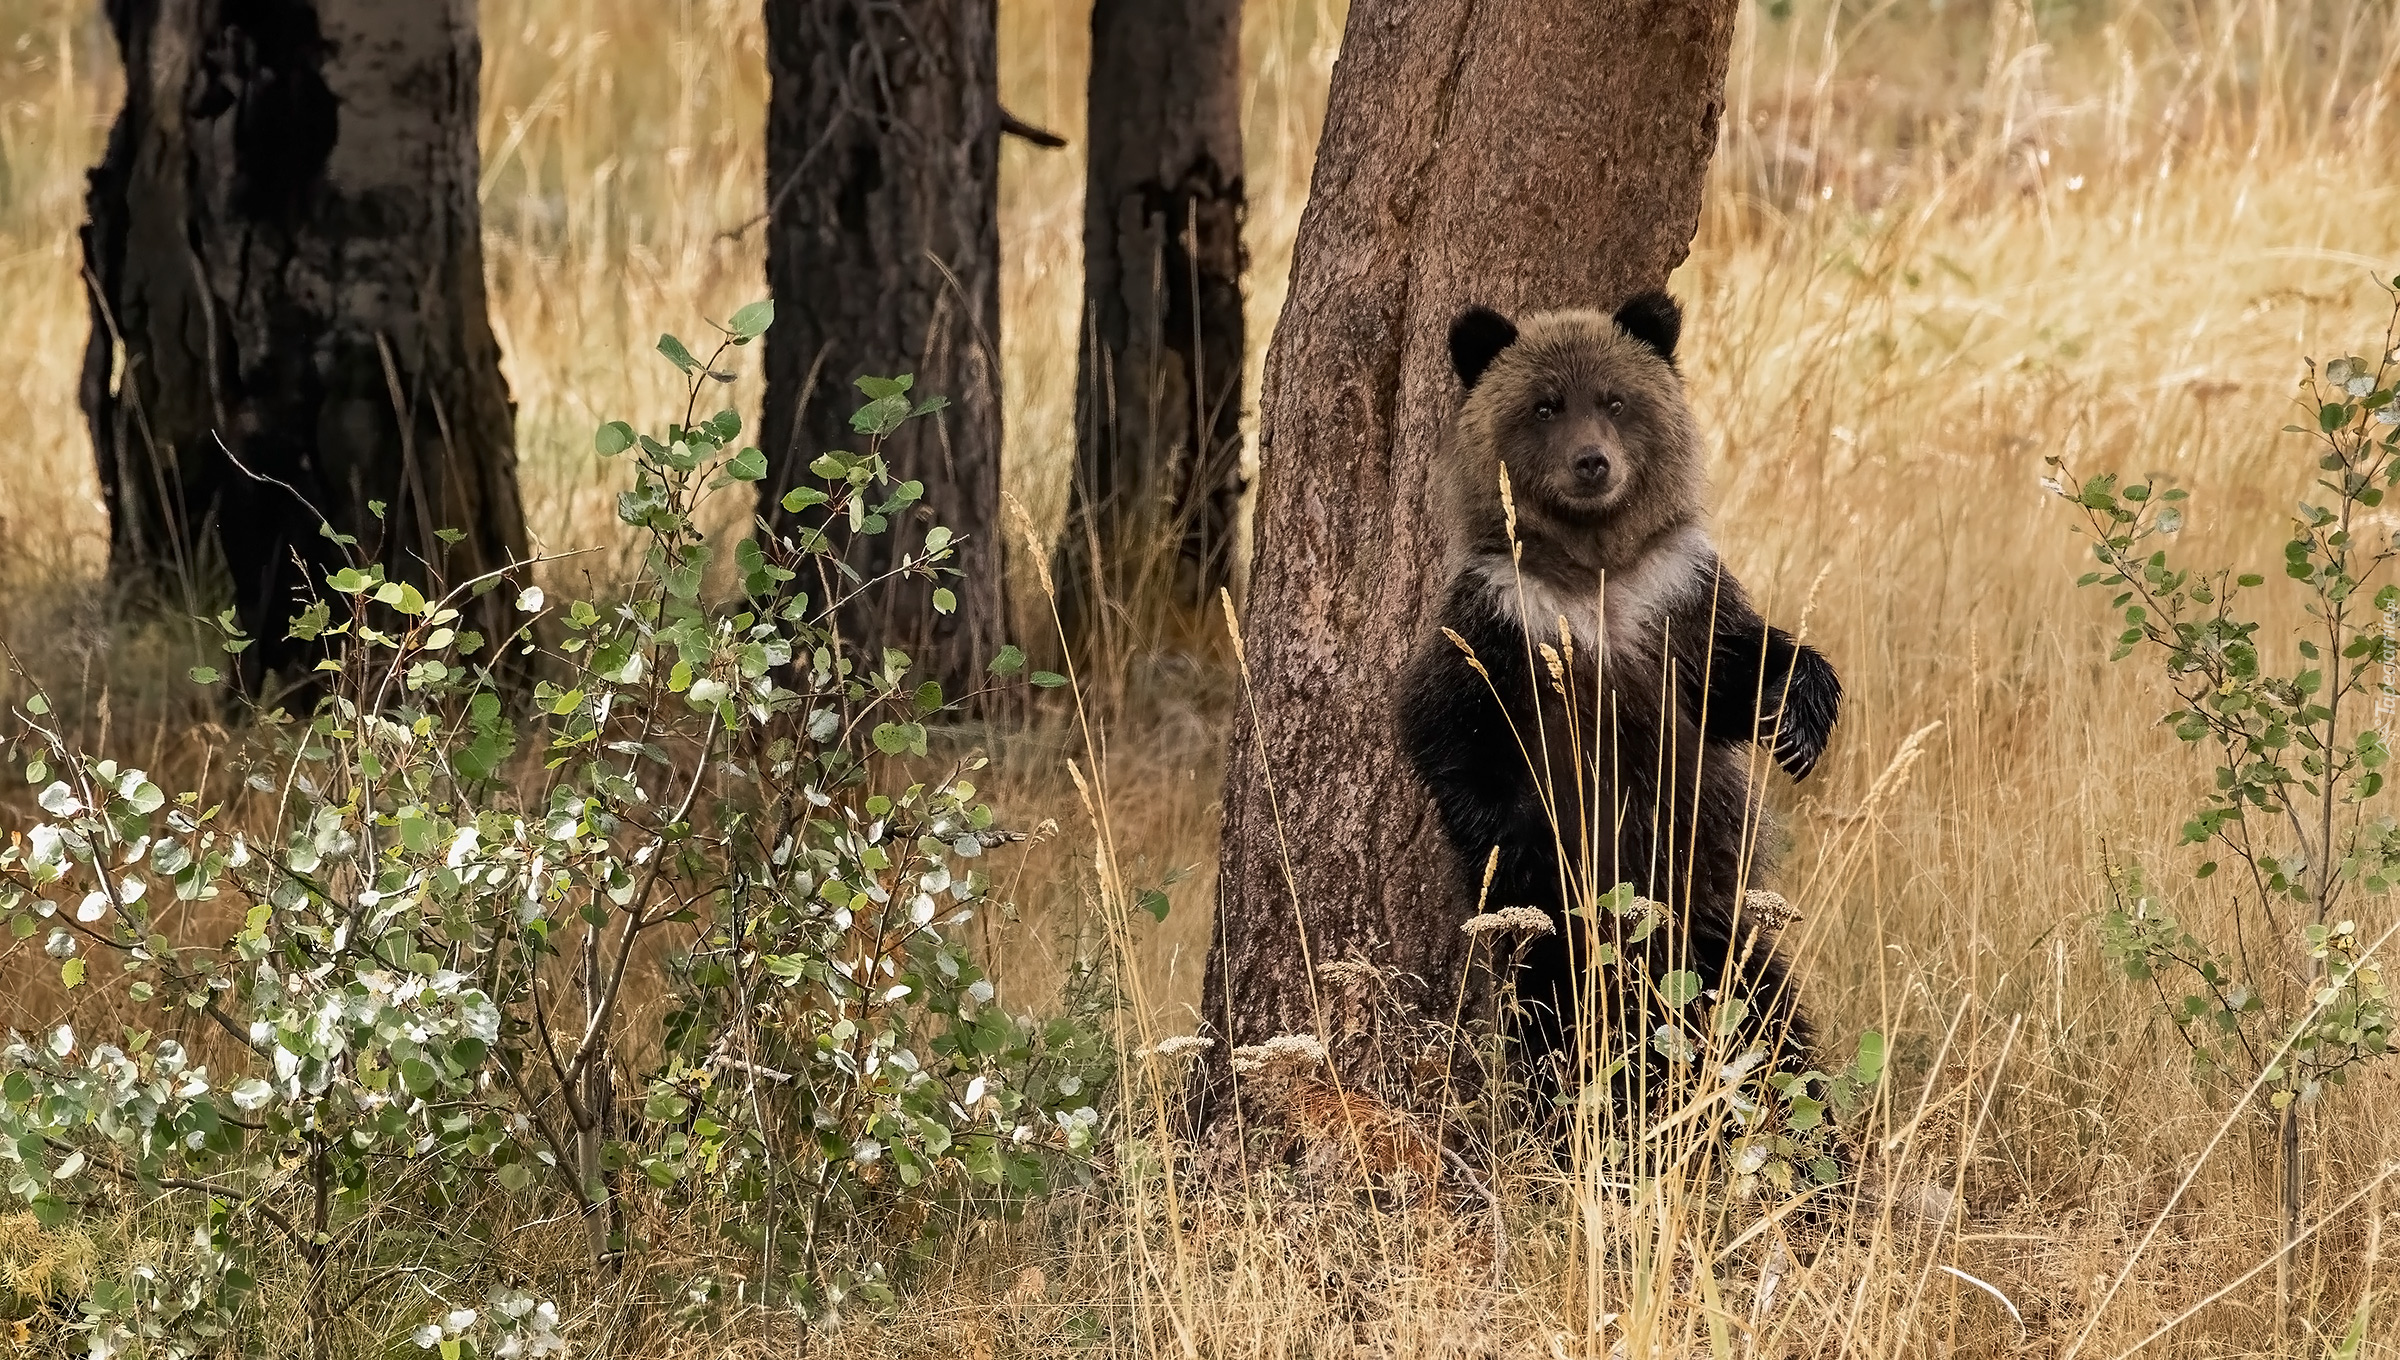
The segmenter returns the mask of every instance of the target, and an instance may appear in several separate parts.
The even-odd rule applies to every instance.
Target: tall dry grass
[[[1803,0],[1783,20],[1746,5],[1700,239],[1673,284],[1690,301],[1689,377],[1712,446],[1718,539],[1778,618],[1805,613],[1850,694],[1832,755],[1788,806],[1785,868],[1811,1002],[1828,1034],[1895,1037],[1885,1104],[1862,1129],[1880,1170],[1822,1243],[1778,1254],[1698,1173],[1624,1195],[1594,1183],[1559,1187],[1528,1158],[1487,1167],[1508,1250],[1496,1270],[1489,1206],[1371,1205],[1317,1185],[1196,1204],[1130,1167],[1117,1193],[962,1238],[908,1313],[817,1340],[842,1354],[1518,1355],[2239,1355],[2275,1348],[2270,1256],[2276,1236],[2271,1138],[2190,1082],[2175,1035],[2101,965],[2089,925],[2101,853],[2175,865],[2174,834],[2206,771],[2154,726],[2164,695],[2134,668],[2106,665],[2101,601],[2077,596],[2078,549],[2037,483],[2042,456],[2172,475],[2194,487],[2194,553],[2270,566],[2312,465],[2283,427],[2301,356],[2358,350],[2382,331],[2376,277],[2400,271],[2400,16],[2375,0],[1892,0],[1868,7]],[[488,265],[537,539],[552,547],[611,541],[604,470],[582,452],[595,422],[667,409],[673,386],[648,341],[760,292],[763,68],[755,3],[486,0],[485,135]],[[78,696],[93,737],[163,747],[190,740],[153,695],[181,665],[125,638],[93,584],[105,539],[72,390],[84,333],[72,229],[119,79],[96,20],[69,0],[0,0],[0,431],[0,623]],[[1038,997],[1077,951],[1120,955],[1155,1033],[1188,1023],[1206,943],[1208,875],[1178,886],[1164,926],[1130,915],[1107,884],[1212,861],[1227,656],[1192,627],[1160,627],[1102,762],[1108,834],[1100,845],[1056,760],[1081,738],[1047,727],[1002,738],[1012,812],[1066,826],[1019,870],[1020,919],[993,927],[1005,978]],[[1076,154],[1009,145],[1003,166],[1007,482],[1044,525],[1060,514],[1071,428],[1081,169]],[[2377,1308],[2365,1355],[2400,1354],[2400,1296],[2380,1260],[2397,1088],[2380,1076],[2329,1101],[2310,1123],[2312,1236],[2297,1254],[2289,1352],[2319,1355],[2365,1301]],[[1277,314],[1341,15],[1334,0],[1253,0],[1246,35],[1253,352]],[[1003,0],[1003,94],[1018,114],[1079,136],[1084,6]],[[754,1316],[674,1343],[690,1355],[782,1354],[791,1325]],[[2203,919],[2224,904],[2178,888],[2178,908]],[[0,969],[35,972],[21,944]]]

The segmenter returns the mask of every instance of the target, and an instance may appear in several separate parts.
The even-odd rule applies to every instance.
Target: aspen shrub
[[[751,1261],[746,1296],[820,1314],[886,1302],[915,1245],[964,1216],[1010,1207],[1082,1171],[1116,1066],[1098,1019],[1099,977],[1043,1024],[1002,1008],[962,929],[992,902],[986,854],[1023,837],[996,827],[973,782],[985,759],[929,726],[971,699],[913,679],[907,654],[840,635],[836,610],[861,590],[921,588],[952,610],[960,540],[906,515],[924,488],[889,476],[880,450],[893,431],[942,409],[904,377],[862,379],[856,450],[823,452],[784,501],[805,526],[786,539],[740,541],[731,599],[704,591],[712,551],[693,513],[720,490],[749,498],[768,465],[731,410],[703,416],[701,401],[773,318],[763,301],[733,315],[705,362],[672,335],[658,344],[688,384],[683,418],[652,436],[615,421],[598,430],[596,453],[628,466],[616,513],[646,544],[642,569],[611,597],[552,602],[516,568],[464,581],[397,581],[357,552],[292,619],[291,636],[322,648],[311,712],[263,711],[233,798],[163,788],[143,771],[69,744],[38,690],[16,711],[11,753],[46,817],[0,851],[0,915],[19,938],[42,936],[67,988],[116,988],[143,1021],[123,1032],[10,1035],[0,1070],[0,1169],[9,1193],[54,1227],[111,1195],[164,1192],[189,1208],[189,1241],[93,1281],[75,1322],[93,1354],[214,1355],[243,1335],[269,1269],[300,1263],[313,1353],[351,1353],[362,1339],[452,1356],[546,1355],[566,1344],[543,1282],[493,1278],[485,1250],[502,1217],[573,1219],[600,1280],[643,1261],[637,1209],[701,1204]],[[510,591],[523,626],[503,639],[464,630],[461,606],[491,590]],[[852,544],[896,532],[914,537],[885,578],[864,579],[843,560]],[[988,688],[1059,684],[1009,646],[990,662]],[[424,1294],[414,1313],[382,1307],[377,1285],[405,1278]],[[663,968],[666,1005],[629,1006],[630,977],[653,997]],[[677,1291],[705,1303],[723,1282],[693,1278]],[[530,669],[539,682],[511,695],[504,677]],[[250,645],[221,618],[228,653]]]
[[[2317,476],[2295,510],[2277,592],[2265,573],[2185,566],[2170,550],[2185,522],[2183,490],[2110,472],[2079,480],[2055,457],[2045,486],[2077,508],[2099,566],[2079,583],[2109,590],[2124,623],[2112,656],[2158,664],[2175,704],[2163,719],[2179,739],[2210,752],[2214,781],[2179,831],[2195,862],[2170,877],[2132,861],[2112,865],[2099,928],[2105,951],[2179,1029],[2198,1077],[2279,1127],[2285,1239],[2297,1236],[2302,1198],[2300,1118],[2356,1070],[2390,1051],[2394,1016],[2384,975],[2391,889],[2400,878],[2400,822],[2371,802],[2385,785],[2400,643],[2400,585],[2381,580],[2400,545],[2378,510],[2399,479],[2400,278],[2393,279],[2394,319],[2372,357],[2345,356],[2309,366],[2296,397],[2309,419],[2284,431],[2308,439]],[[2289,618],[2295,605],[2301,621],[2279,632],[2265,619]],[[2206,914],[2230,928],[2230,938],[2200,920]]]

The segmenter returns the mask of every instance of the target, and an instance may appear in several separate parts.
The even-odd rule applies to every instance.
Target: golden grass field
[[[941,1284],[894,1320],[862,1322],[814,1343],[826,1354],[1300,1356],[2199,1356],[2277,1354],[2275,1271],[2277,1231],[2272,1130],[2195,1085],[2172,1027],[2103,964],[2091,925],[2103,857],[2146,859],[2181,912],[2205,921],[2224,904],[2189,881],[2174,839],[2207,770],[2155,726],[2168,698],[2153,672],[2105,662],[2113,627],[2062,509],[2037,483],[2050,453],[2084,470],[2163,471],[2195,489],[2185,551],[2271,571],[2314,460],[2286,426],[2303,358],[2372,351],[2390,313],[2377,282],[2400,268],[2400,10],[2378,0],[1908,0],[1834,8],[1804,0],[1787,19],[1746,4],[1702,229],[1674,285],[1692,312],[1684,353],[1713,456],[1718,541],[1773,615],[1798,615],[1845,676],[1846,714],[1823,770],[1791,803],[1785,868],[1811,1004],[1837,1043],[1873,1027],[1896,1041],[1886,1101],[1862,1136],[1882,1147],[1881,1187],[1842,1208],[1829,1243],[1783,1266],[1772,1308],[1760,1303],[1762,1253],[1723,1229],[1706,1185],[1659,1185],[1629,1200],[1508,1163],[1497,1174],[1515,1248],[1497,1284],[1481,1219],[1280,1192],[1194,1206],[1147,1182],[959,1243]],[[759,6],[739,0],[484,0],[487,264],[537,542],[551,549],[612,541],[608,473],[586,450],[600,420],[655,418],[680,391],[649,342],[761,293],[762,118]],[[73,231],[119,80],[90,5],[0,0],[0,627],[99,740],[159,767],[201,740],[165,687],[177,643],[116,628],[96,584],[106,536],[73,389],[86,329]],[[1101,931],[1084,910],[1094,839],[1058,766],[1069,734],[1039,727],[1004,743],[1011,815],[1065,826],[1019,870],[1020,919],[996,930],[1003,979],[1038,1001],[1073,948],[1120,948],[1154,1025],[1187,1028],[1203,965],[1230,658],[1207,621],[1165,619],[1114,672],[1143,678],[1108,732],[1111,852],[1144,875],[1199,865],[1163,927]],[[1070,451],[1081,219],[1078,156],[1010,143],[1002,167],[1007,481],[1043,524],[1057,521]],[[2400,1269],[2379,1260],[2386,1227],[2399,1227],[2400,1084],[2381,1074],[2326,1099],[2308,1121],[2310,1237],[2293,1256],[2282,1353],[2323,1357],[2368,1305],[2363,1355],[2400,1356]],[[1334,0],[1252,0],[1246,38],[1253,353],[1276,318],[1342,12]],[[1085,8],[1071,0],[1001,0],[1003,99],[1021,116],[1079,137]],[[792,1324],[769,1320],[676,1343],[690,1356],[793,1354]],[[0,946],[1,974],[33,976],[42,960],[26,945]]]

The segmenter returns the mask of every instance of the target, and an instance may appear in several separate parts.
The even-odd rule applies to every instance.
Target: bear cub
[[[1672,297],[1650,292],[1609,313],[1569,309],[1512,320],[1478,307],[1456,318],[1448,342],[1464,395],[1441,454],[1453,522],[1450,586],[1398,693],[1403,747],[1433,798],[1456,863],[1461,906],[1537,906],[1556,928],[1526,945],[1517,976],[1520,1021],[1511,1027],[1535,1092],[1573,1091],[1578,1017],[1611,1035],[1619,1104],[1678,1047],[1654,1029],[1672,1020],[1656,986],[1673,969],[1697,973],[1718,1017],[1741,1002],[1729,1056],[1757,1050],[1794,1076],[1809,1068],[1813,1037],[1768,923],[1744,912],[1746,890],[1764,871],[1765,814],[1746,747],[1759,744],[1794,778],[1806,777],[1825,749],[1840,705],[1841,683],[1823,655],[1764,621],[1718,559],[1703,525],[1703,448],[1675,361],[1682,312]],[[1592,925],[1567,913],[1622,882],[1663,908],[1663,923],[1645,936],[1633,918],[1601,910]],[[1595,941],[1616,953],[1580,1008],[1578,980]],[[1516,555],[1499,487],[1503,465],[1512,487]]]

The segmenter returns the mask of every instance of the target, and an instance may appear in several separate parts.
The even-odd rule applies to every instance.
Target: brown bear
[[[1650,292],[1610,313],[1570,309],[1512,321],[1480,307],[1457,317],[1448,341],[1464,394],[1443,451],[1456,544],[1447,594],[1399,689],[1401,738],[1415,770],[1433,796],[1456,866],[1461,910],[1531,905],[1548,913],[1555,931],[1529,943],[1517,974],[1519,1051],[1537,1092],[1576,1091],[1577,1026],[1615,1036],[1581,1076],[1611,1078],[1622,1106],[1668,1062],[1706,1041],[1692,1026],[1700,1013],[1733,1036],[1737,1071],[1765,1060],[1793,1077],[1808,1069],[1813,1037],[1768,923],[1744,902],[1760,872],[1766,819],[1748,748],[1762,745],[1793,778],[1806,777],[1825,749],[1840,705],[1841,683],[1823,655],[1764,621],[1716,555],[1703,522],[1703,447],[1675,360],[1682,313],[1671,297]],[[1695,975],[1707,1008],[1670,992],[1691,989]],[[1619,883],[1647,901],[1628,910]],[[1513,505],[1499,493],[1505,466]]]

